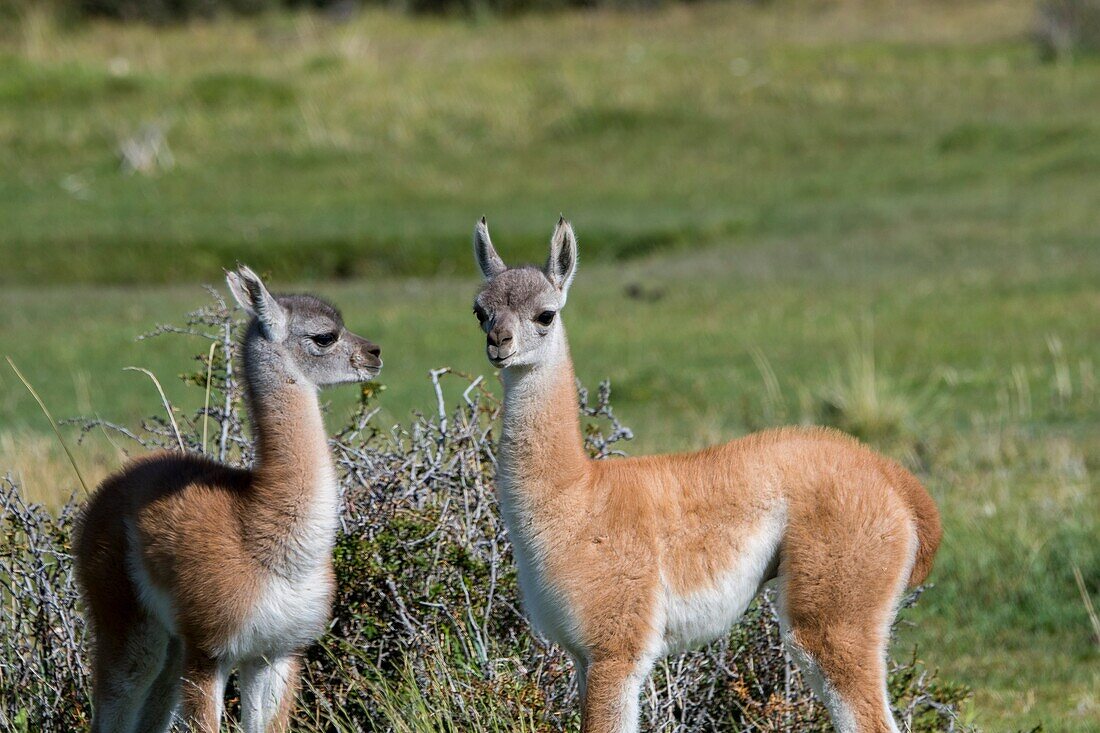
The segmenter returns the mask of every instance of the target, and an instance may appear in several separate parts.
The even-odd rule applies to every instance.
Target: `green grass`
[[[779,236],[847,237],[928,216],[954,232],[978,226],[1073,235],[1096,216],[1086,183],[1100,166],[1100,63],[1045,66],[1022,38],[1030,5],[1017,2],[905,10],[850,4],[831,9],[803,2],[775,8],[709,6],[638,16],[605,13],[503,22],[417,21],[375,12],[344,25],[304,16],[274,16],[251,23],[200,24],[176,30],[91,25],[59,35],[49,27],[10,32],[0,46],[0,168],[0,217],[9,265],[0,272],[1,283],[84,282],[146,283],[211,278],[238,256],[286,278],[466,271],[465,230],[483,212],[529,257],[539,252],[550,215],[566,210],[595,244],[586,256],[607,260],[666,248]],[[120,174],[117,146],[150,123],[162,126],[177,165],[153,177]],[[1059,197],[1057,216],[1044,204]]]
[[[351,327],[383,344],[384,422],[435,406],[426,371],[439,366],[491,374],[469,306],[477,283],[467,238],[477,215],[486,214],[505,259],[537,259],[559,210],[572,217],[580,237],[581,269],[564,316],[581,379],[612,378],[616,411],[636,432],[634,453],[702,446],[775,422],[828,418],[917,465],[942,509],[947,533],[933,581],[898,649],[918,642],[923,659],[974,688],[977,719],[989,730],[1090,731],[1100,716],[1100,657],[1071,571],[1078,564],[1095,599],[1100,583],[1100,497],[1094,477],[1100,466],[1100,290],[1100,61],[1043,65],[1026,40],[1029,2],[896,5],[855,3],[698,6],[644,15],[574,14],[478,24],[371,13],[343,26],[298,16],[160,30],[91,25],[72,31],[11,31],[0,46],[0,352],[12,355],[57,415],[90,414],[128,421],[162,410],[151,382],[121,368],[136,364],[156,371],[176,403],[195,405],[202,394],[172,380],[204,346],[181,338],[134,342],[134,336],[206,302],[198,282],[220,283],[221,268],[245,260],[288,287],[316,289],[339,303]],[[16,467],[44,497],[75,484],[46,438],[42,416],[12,374],[0,369],[0,465]],[[116,144],[150,120],[163,122],[177,166],[152,177],[119,173]],[[115,449],[96,433],[82,453],[96,476],[118,463]],[[332,392],[334,427],[354,398],[347,389]]]

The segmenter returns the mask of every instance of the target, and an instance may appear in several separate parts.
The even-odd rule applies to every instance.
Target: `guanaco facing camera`
[[[296,691],[299,653],[327,626],[334,586],[331,556],[337,525],[338,486],[318,401],[319,387],[370,380],[382,369],[379,347],[347,330],[337,309],[312,295],[272,296],[256,274],[242,266],[226,278],[235,300],[253,317],[242,342],[244,383],[256,444],[256,464],[252,470],[230,468],[198,455],[162,451],[139,459],[102,483],[84,510],[74,542],[77,577],[93,633],[93,733],[166,732],[182,698],[183,719],[189,730],[213,733],[219,729],[226,678],[233,667],[240,668],[243,727],[249,733],[286,730]]]
[[[768,580],[776,579],[783,642],[825,704],[839,733],[896,733],[886,689],[886,649],[900,594],[927,577],[942,534],[937,507],[915,476],[841,432],[819,428],[786,428],[762,432],[697,452],[595,461],[585,454],[579,424],[574,372],[561,315],[577,266],[577,242],[569,222],[558,221],[546,266],[509,268],[494,250],[484,218],[474,229],[474,254],[485,279],[474,305],[490,362],[501,370],[505,393],[497,481],[499,504],[513,544],[523,602],[534,628],[566,649],[575,661],[582,701],[582,729],[588,733],[628,733],[639,730],[639,691],[655,660],[724,635]]]

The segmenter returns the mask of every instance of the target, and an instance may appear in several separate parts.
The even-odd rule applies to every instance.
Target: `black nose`
[[[376,357],[380,356],[381,351],[380,347],[372,342],[367,341],[365,349],[367,353]]]

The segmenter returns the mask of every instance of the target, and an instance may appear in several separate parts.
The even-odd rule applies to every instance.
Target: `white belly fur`
[[[277,575],[270,575],[248,619],[221,651],[221,656],[233,659],[272,657],[306,646],[323,632],[330,615],[329,602],[331,583],[326,564],[320,564],[307,575],[290,579]]]
[[[295,650],[307,645],[323,633],[331,612],[329,601],[332,584],[329,566],[338,519],[336,501],[337,489],[334,475],[329,475],[317,492],[310,516],[299,525],[288,540],[296,550],[284,565],[284,574],[269,573],[262,591],[239,631],[229,640],[222,651],[224,656],[233,659],[275,655]]]
[[[728,568],[706,589],[683,595],[675,593],[662,578],[662,592],[656,627],[662,630],[661,638],[653,643],[659,657],[703,645],[726,634],[756,596],[776,558],[787,523],[786,505],[779,504],[755,526],[755,532],[742,543],[730,560]],[[584,648],[575,618],[564,595],[549,585],[542,574],[539,541],[529,524],[525,524],[502,502],[503,514],[512,539],[519,584],[526,612],[534,628],[549,640],[577,654]]]
[[[662,578],[663,596],[663,654],[670,654],[693,648],[723,636],[741,616],[759,591],[776,556],[787,524],[786,507],[780,503],[754,527],[754,533],[741,544],[726,571],[719,575],[709,587],[683,595],[676,593]]]

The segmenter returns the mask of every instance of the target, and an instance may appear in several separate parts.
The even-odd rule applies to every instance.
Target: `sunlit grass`
[[[80,485],[65,454],[52,433],[24,431],[18,433],[0,432],[0,474],[10,473],[28,500],[55,508],[61,506],[73,495],[81,495]],[[91,443],[74,448],[75,459],[89,484],[93,487],[120,465],[120,458],[111,450],[103,450],[100,445]]]

